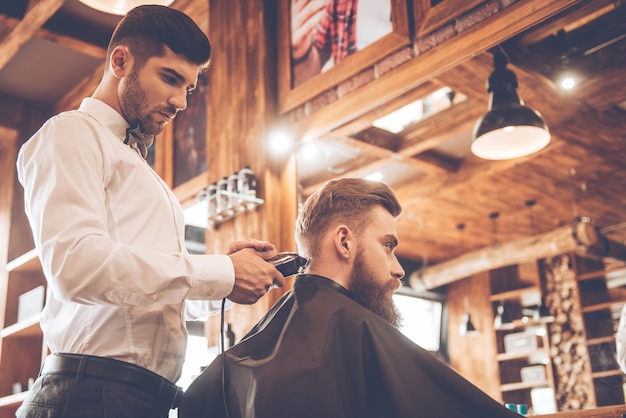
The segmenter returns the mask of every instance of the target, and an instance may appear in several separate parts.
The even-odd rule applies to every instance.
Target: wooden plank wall
[[[244,214],[209,231],[206,236],[208,253],[224,253],[229,243],[234,240],[253,238],[272,241],[280,251],[294,251],[293,226],[297,209],[297,188],[295,166],[292,158],[274,155],[267,148],[267,138],[276,119],[276,90],[275,83],[276,63],[274,52],[266,46],[273,44],[276,14],[271,11],[271,4],[264,9],[263,2],[256,2],[210,0],[209,5],[209,25],[208,34],[213,47],[213,60],[208,72],[207,130],[208,182],[213,182],[238,170],[248,164],[257,174],[259,196],[266,202],[254,212]],[[232,324],[237,339],[244,335],[272,305],[282,292],[275,289],[253,306],[238,306],[226,314],[226,320]],[[216,345],[219,337],[219,317],[214,317],[207,322],[206,333],[210,345]]]
[[[490,283],[489,272],[484,272],[456,282],[447,287],[448,325],[448,346],[450,361],[450,366],[496,400],[502,400],[500,389],[500,383],[498,363],[495,359],[497,353],[496,349],[495,330],[493,324],[493,316],[490,299]],[[478,331],[477,335],[459,336],[459,329],[466,306],[469,310],[472,321]]]

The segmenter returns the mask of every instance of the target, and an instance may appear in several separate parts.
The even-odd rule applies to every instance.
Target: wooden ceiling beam
[[[73,50],[80,53],[91,57],[104,59],[106,56],[106,52],[105,48],[86,42],[74,37],[60,34],[44,28],[40,28],[34,32],[33,36],[40,39],[44,39],[59,45]],[[6,15],[0,14],[0,23],[5,30],[12,31],[19,24],[20,20]]]
[[[441,175],[457,167],[450,164],[444,167],[442,162],[436,162],[408,157],[399,153],[394,152],[387,149],[370,144],[351,138],[334,138],[332,139],[350,145],[363,151],[370,155],[374,155],[378,158],[369,164],[365,164],[356,169],[347,171],[341,174],[341,177],[362,177],[363,173],[367,173],[372,171],[381,165],[391,162],[398,163],[404,163],[412,167],[421,172]],[[305,198],[321,187],[326,181],[322,181],[311,185],[303,189],[302,194]]]
[[[332,103],[317,110],[303,119],[296,122],[290,127],[294,134],[305,139],[316,138],[375,108],[448,71],[470,58],[531,27],[541,21],[581,1],[579,0],[555,0],[550,2],[516,2],[497,14],[497,19],[488,19],[475,26],[460,33],[440,46],[424,52],[391,72],[383,75],[353,92]]]
[[[623,261],[624,253],[624,246],[618,243],[613,243],[600,235],[590,223],[576,222],[572,225],[566,225],[536,236],[484,248],[464,254],[452,260],[445,262],[413,272],[409,278],[409,283],[412,288],[419,290],[432,290],[470,276],[509,265],[522,264],[574,251],[585,254],[598,257],[615,257]]]
[[[402,145],[398,153],[406,157],[412,157],[424,152],[431,150],[444,142],[448,139],[456,135],[471,131],[476,121],[484,111],[481,107],[467,100],[425,119],[422,123],[416,124],[416,127],[402,137]]]
[[[418,100],[422,99],[440,88],[445,87],[437,80],[432,80],[426,82],[419,86],[380,106],[329,132],[326,136],[335,137],[345,137],[352,136],[372,126],[374,121]]]
[[[520,38],[520,45],[525,46],[535,44],[552,35],[556,35],[559,30],[563,30],[566,32],[570,32],[601,16],[614,10],[623,2],[619,0],[595,0],[581,3],[575,6],[566,14],[562,16],[558,15],[528,31]]]
[[[40,0],[29,8],[23,18],[14,28],[4,35],[0,42],[0,69],[4,68],[9,61],[15,56],[23,44],[25,44],[57,11],[67,0]]]

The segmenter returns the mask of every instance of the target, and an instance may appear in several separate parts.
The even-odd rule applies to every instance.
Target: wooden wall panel
[[[7,256],[11,219],[10,218],[13,199],[13,183],[15,175],[15,169],[14,169],[17,144],[17,130],[6,128],[0,126],[0,172],[3,173],[0,177],[0,265],[4,265],[7,260],[1,260]]]
[[[275,41],[272,2],[264,7],[264,2],[210,0],[209,5],[209,26],[208,33],[213,49],[213,59],[208,71],[207,130],[207,182],[216,181],[248,165],[256,172],[258,186],[258,196],[266,202],[254,212],[246,213],[220,225],[206,234],[207,248],[208,253],[225,253],[231,241],[253,238],[271,241],[282,251],[294,250],[293,239],[285,238],[292,235],[297,191],[295,167],[288,156],[271,155],[267,148],[267,137],[276,119],[276,92],[275,85],[276,63],[273,52],[266,47]],[[280,295],[280,291],[272,291],[253,306],[237,306],[227,314],[227,320],[233,324],[235,334],[240,337],[251,328],[270,307]],[[214,317],[207,323],[206,332],[210,345],[216,345],[219,335],[219,317]]]
[[[581,308],[576,275],[571,254],[564,254],[542,260],[541,267],[544,271],[545,278],[543,291],[546,295],[545,302],[548,309],[555,316],[555,320],[549,324],[549,330],[551,350],[555,380],[555,398],[558,411],[585,409],[596,407],[596,399],[594,391],[594,386],[591,376],[591,363],[587,346],[584,317]]]
[[[4,302],[6,299],[8,273],[4,267],[8,260],[11,219],[11,209],[13,201],[13,190],[15,171],[11,168],[15,161],[16,150],[17,130],[5,128],[0,126],[0,174],[0,210],[0,306],[4,306]],[[5,309],[0,309],[0,324],[4,324]]]
[[[494,360],[497,354],[492,310],[489,298],[490,294],[490,286],[489,271],[452,283],[447,289],[448,323],[448,347],[451,367],[496,400],[501,400],[500,383],[498,364]],[[475,335],[459,336],[459,329],[466,305],[469,310],[471,318],[479,333]]]

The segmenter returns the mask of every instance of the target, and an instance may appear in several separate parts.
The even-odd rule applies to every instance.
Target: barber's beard
[[[356,256],[354,267],[350,280],[350,292],[354,300],[366,308],[379,316],[397,328],[400,326],[402,318],[393,301],[392,295],[397,289],[397,284],[390,280],[382,282],[375,277],[373,272],[369,267],[362,252],[358,252]]]
[[[121,107],[125,117],[131,126],[135,126],[138,121],[141,126],[141,130],[143,134],[152,135],[158,135],[163,129],[164,125],[156,122],[149,116],[155,113],[159,109],[148,109],[147,105],[148,101],[146,92],[140,83],[137,69],[133,69],[126,81],[125,87],[120,96]],[[175,113],[175,109],[166,109],[171,113]]]

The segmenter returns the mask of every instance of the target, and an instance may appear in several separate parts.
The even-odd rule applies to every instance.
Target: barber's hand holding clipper
[[[274,245],[266,241],[252,240],[246,241],[237,241],[230,244],[228,254],[232,261],[235,272],[235,282],[234,287],[228,298],[232,302],[240,304],[253,304],[261,297],[266,294],[269,288],[273,286],[280,287],[284,286],[286,280],[276,267],[267,261],[279,255]]]

